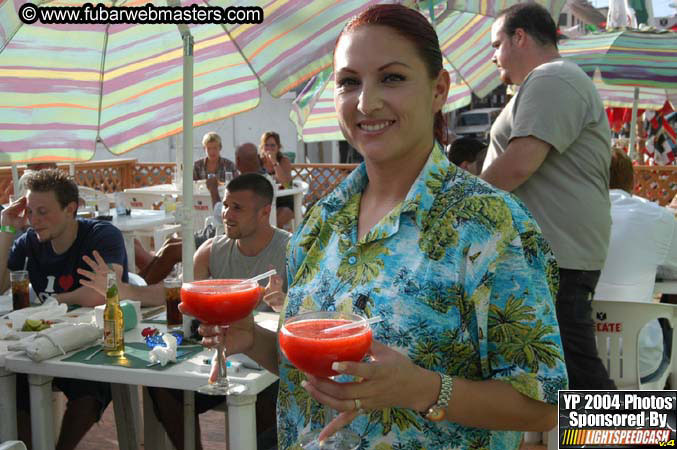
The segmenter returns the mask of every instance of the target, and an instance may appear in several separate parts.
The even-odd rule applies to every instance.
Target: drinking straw
[[[245,284],[258,281],[269,276],[273,275],[277,273],[275,269],[271,269],[271,270],[243,281],[237,284]]]
[[[27,270],[28,258],[26,255],[24,264],[23,269],[25,271]]]
[[[365,325],[369,325],[383,321],[383,316],[374,316],[374,317],[361,321],[357,321],[337,326],[321,330],[322,333],[327,333],[335,331],[339,331],[356,327],[364,326]]]

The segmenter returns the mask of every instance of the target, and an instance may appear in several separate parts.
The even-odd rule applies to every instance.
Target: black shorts
[[[278,208],[282,207],[286,207],[294,211],[294,207],[293,196],[291,195],[286,195],[288,196],[284,196],[276,198],[276,207]]]
[[[110,383],[64,378],[53,378],[53,387],[55,387],[65,395],[69,401],[74,401],[84,397],[92,397],[96,399],[100,406],[99,412],[96,419],[98,422],[112,398]],[[30,404],[28,378],[27,374],[17,374],[16,380],[17,388],[17,409],[26,412],[30,411]]]

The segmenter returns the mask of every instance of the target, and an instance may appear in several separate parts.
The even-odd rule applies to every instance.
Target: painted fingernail
[[[304,380],[301,382],[301,386],[305,389],[306,389],[309,383],[307,382],[309,381]]]
[[[346,368],[344,363],[334,362],[331,367],[333,368],[331,369],[337,372],[343,372],[345,369]]]

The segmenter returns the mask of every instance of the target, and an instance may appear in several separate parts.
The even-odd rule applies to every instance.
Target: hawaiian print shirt
[[[231,171],[233,178],[236,177],[239,173],[234,163],[227,158],[219,157],[219,162],[216,174],[220,182],[226,182],[226,173]],[[193,180],[200,180],[207,179],[208,172],[207,171],[207,157],[196,160],[194,164],[193,176]]]
[[[553,254],[532,217],[520,201],[449,163],[437,143],[405,199],[358,241],[357,222],[361,194],[368,180],[364,163],[308,212],[303,224],[290,240],[287,274],[290,288],[282,319],[312,310],[336,310],[383,316],[385,320],[373,326],[374,338],[407,356],[420,367],[472,380],[502,379],[528,397],[555,404],[558,389],[567,389],[567,377],[553,300],[559,277]],[[519,448],[521,433],[471,428],[447,421],[436,423],[424,419],[415,410],[394,408],[368,411],[348,426],[362,437],[361,449],[381,449]],[[280,387],[278,401],[279,448],[291,448],[302,430],[324,427],[323,410],[300,385],[304,377],[280,352]]]

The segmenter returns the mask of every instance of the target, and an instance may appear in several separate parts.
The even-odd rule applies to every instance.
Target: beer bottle
[[[116,275],[114,271],[109,271],[107,277],[106,304],[103,317],[104,325],[104,343],[103,345],[105,353],[109,356],[124,356],[124,319],[122,310],[119,303],[119,296],[117,284]]]

